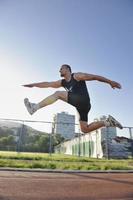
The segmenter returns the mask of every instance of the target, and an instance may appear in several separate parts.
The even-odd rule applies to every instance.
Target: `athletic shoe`
[[[37,108],[36,110],[36,104],[32,103],[30,103],[28,98],[25,98],[24,101],[25,106],[26,106],[28,112],[30,112],[28,113],[32,115],[35,111],[36,113]]]
[[[109,122],[111,127],[119,127],[117,128],[123,129],[123,126],[119,123],[121,122],[119,122],[114,118],[110,115],[109,115],[107,119],[107,122]]]

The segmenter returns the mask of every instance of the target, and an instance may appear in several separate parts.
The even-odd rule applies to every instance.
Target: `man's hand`
[[[25,87],[30,87],[31,88],[35,86],[37,86],[33,83],[31,84],[21,85]]]
[[[120,83],[113,81],[112,82],[111,80],[110,85],[114,90],[116,88],[121,89],[122,88],[120,84]]]

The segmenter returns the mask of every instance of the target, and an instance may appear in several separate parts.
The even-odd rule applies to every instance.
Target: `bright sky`
[[[31,117],[24,107],[23,100],[26,96],[33,102],[38,102],[55,91],[55,89],[24,88],[21,85],[34,82],[59,80],[59,68],[64,63],[70,64],[74,72],[85,72],[100,75],[118,82],[122,83],[122,90],[113,90],[109,85],[95,81],[87,82],[88,89],[90,93],[92,108],[88,118],[90,123],[93,119],[101,116],[110,114],[120,120],[124,126],[133,126],[133,110],[132,106],[133,98],[133,12],[133,0],[41,0],[0,0],[0,91],[1,95],[0,102],[0,118],[12,118],[49,121],[53,121],[53,114],[63,111],[67,111],[71,114],[77,114],[75,108],[67,104],[60,101],[44,109],[40,110]]]

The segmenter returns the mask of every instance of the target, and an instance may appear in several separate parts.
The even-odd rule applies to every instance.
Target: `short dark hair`
[[[66,64],[61,65],[64,66],[68,69],[69,69],[70,72],[72,72],[70,65]]]

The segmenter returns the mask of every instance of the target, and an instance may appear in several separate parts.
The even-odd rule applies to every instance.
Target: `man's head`
[[[61,77],[63,77],[67,74],[72,72],[71,69],[71,67],[69,65],[65,64],[64,63],[61,67],[59,72],[60,72]]]

